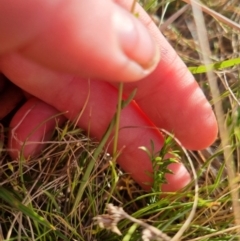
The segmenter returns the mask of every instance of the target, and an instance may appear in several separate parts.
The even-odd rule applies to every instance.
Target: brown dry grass
[[[80,130],[74,128],[69,124],[62,129],[57,129],[53,140],[39,157],[27,162],[23,160],[19,163],[10,159],[3,146],[0,155],[0,175],[1,193],[11,194],[9,200],[0,195],[0,240],[107,240],[139,240],[141,236],[141,231],[127,220],[123,220],[119,225],[123,238],[99,228],[91,222],[93,217],[103,213],[107,201],[123,207],[128,213],[160,229],[170,236],[174,236],[185,221],[192,207],[194,196],[194,183],[179,193],[169,193],[159,200],[159,193],[144,193],[129,176],[116,167],[115,170],[119,178],[117,184],[113,179],[113,171],[107,155],[104,151],[95,162],[94,168],[89,176],[89,180],[81,199],[77,206],[75,201],[78,194],[83,174],[92,158],[98,144],[91,140]],[[197,210],[188,230],[181,239],[186,240],[239,240],[238,228],[234,219],[233,207],[229,187],[228,171],[225,166],[223,151],[225,147],[220,145],[221,141],[220,137],[213,146],[205,150],[189,153],[194,163],[198,173],[200,190]],[[181,1],[173,1],[168,5],[168,1],[159,1],[149,9],[150,14],[154,14],[154,18],[161,28],[163,33],[176,50],[180,56],[188,66],[198,66],[203,64],[198,40],[196,36],[196,27],[193,17],[191,8],[187,8],[175,21],[167,25],[161,25],[161,19],[168,20],[186,4]],[[229,132],[229,140],[237,178],[240,170],[240,151],[239,147],[240,135],[240,109],[238,100],[240,93],[240,65],[235,65],[231,67],[214,71],[221,96],[221,100],[224,112],[224,120]],[[210,57],[214,63],[228,59],[240,58],[240,32],[233,26],[225,22],[223,23],[205,11],[204,15],[210,48],[212,53]],[[204,4],[214,11],[238,24],[240,20],[240,5],[238,0],[204,1]],[[196,79],[209,100],[212,101],[212,96],[206,74],[195,74]],[[145,5],[152,1],[142,1]],[[188,164],[183,154],[182,159]],[[31,217],[37,213],[36,219]],[[18,204],[24,204],[25,209]],[[41,221],[40,215],[45,221]]]

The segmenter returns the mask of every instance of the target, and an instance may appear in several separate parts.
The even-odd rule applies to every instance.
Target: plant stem
[[[119,132],[120,118],[122,102],[123,88],[123,84],[122,81],[119,85],[118,92],[118,99],[116,115],[116,119],[115,132],[113,148],[113,157],[117,156],[117,152],[118,136]]]

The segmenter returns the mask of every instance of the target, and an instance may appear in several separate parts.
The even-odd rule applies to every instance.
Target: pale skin
[[[120,81],[124,82],[124,93],[126,97],[137,87],[137,93],[133,102],[122,111],[120,126],[118,149],[123,151],[118,160],[122,168],[131,175],[142,187],[147,188],[143,183],[152,181],[145,171],[151,171],[151,164],[146,154],[137,147],[142,146],[150,147],[150,140],[154,141],[156,150],[160,149],[163,143],[163,138],[156,127],[172,131],[185,147],[189,149],[202,149],[208,146],[215,140],[217,133],[217,126],[215,117],[211,107],[204,95],[185,65],[142,8],[137,4],[135,11],[139,13],[138,20],[130,12],[132,0],[100,1],[90,0],[86,1],[76,0],[69,1],[59,0],[54,1],[42,0],[26,0],[18,1],[10,0],[0,2],[0,71],[10,80],[31,96],[15,115],[12,120],[10,126],[12,130],[9,135],[9,152],[13,158],[17,158],[23,143],[35,127],[50,117],[61,113],[65,114],[59,117],[60,124],[67,119],[74,121],[79,117],[77,125],[86,130],[91,126],[90,131],[91,136],[100,140],[108,125],[116,109],[117,97],[117,86]],[[166,191],[178,190],[190,182],[190,176],[182,163],[171,165],[174,175],[167,175],[168,183],[162,188]],[[52,120],[43,125],[29,137],[29,141],[39,142],[50,138],[56,122]],[[23,154],[27,157],[32,156],[41,150],[42,145],[33,144],[25,146]],[[112,142],[108,142],[109,151],[112,151]],[[129,128],[129,126],[137,126],[142,128]]]

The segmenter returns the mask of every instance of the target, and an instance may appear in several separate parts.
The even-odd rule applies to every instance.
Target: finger
[[[11,155],[14,159],[18,158],[20,154],[27,158],[34,155],[39,153],[46,145],[46,141],[47,141],[51,138],[54,131],[56,125],[61,126],[66,119],[63,115],[60,115],[58,111],[54,108],[36,98],[32,97],[18,110],[14,117],[11,121],[10,126],[10,133],[8,143]]]
[[[148,28],[153,37],[159,44],[161,55],[161,61],[153,72],[148,76],[140,81],[132,83],[126,83],[124,84],[126,94],[130,94],[136,87],[138,91],[134,99],[140,107],[154,123],[158,127],[171,131],[181,142],[187,149],[203,149],[210,145],[216,138],[218,130],[215,116],[210,105],[206,99],[202,91],[187,68],[186,66],[156,27],[146,13],[137,5],[135,10],[139,15],[141,20]],[[129,7],[129,1],[118,1],[126,7]]]
[[[96,81],[87,81],[83,79],[74,78],[70,75],[62,75],[49,71],[34,64],[26,61],[19,56],[14,55],[7,58],[1,64],[4,73],[17,84],[30,93],[40,98],[57,109],[62,112],[66,112],[66,117],[73,121],[79,120],[77,125],[86,130],[90,129],[91,136],[95,137],[100,141],[107,128],[115,112],[117,101],[117,90],[107,83]],[[152,183],[152,178],[147,174],[152,171],[152,165],[147,154],[139,149],[140,145],[150,149],[150,140],[154,141],[156,150],[160,150],[163,144],[163,139],[159,131],[155,129],[151,122],[148,119],[133,102],[121,112],[121,116],[118,146],[118,150],[122,150],[122,153],[117,161],[125,171],[131,174],[134,179],[143,187],[147,189],[150,186],[145,183]],[[165,187],[168,191],[185,186],[190,180],[190,176],[182,164],[176,164],[174,167],[176,177],[168,176],[169,182]],[[112,152],[112,143],[109,139],[109,152]],[[133,126],[137,128],[129,128]]]
[[[0,1],[0,23],[4,23],[0,28],[1,35],[0,41],[4,43],[0,48],[0,52],[18,49],[24,55],[46,66],[59,71],[73,73],[80,76],[91,77],[98,77],[106,80],[117,81],[131,81],[140,79],[150,73],[155,67],[159,60],[159,52],[157,46],[145,27],[130,13],[112,1],[108,0],[104,1],[97,1],[93,0],[83,1],[74,0],[70,1],[56,1],[52,2],[40,0],[32,1],[24,0],[20,3],[13,1],[8,2]]]

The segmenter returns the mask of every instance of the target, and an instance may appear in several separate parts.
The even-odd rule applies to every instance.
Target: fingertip
[[[185,101],[182,105],[183,110],[179,112],[179,117],[183,119],[176,122],[172,121],[172,128],[175,124],[175,128],[173,132],[176,136],[176,137],[186,149],[193,150],[200,150],[204,149],[213,144],[217,137],[218,133],[218,127],[216,118],[214,113],[212,107],[199,87],[197,87],[197,91],[193,92],[191,97]]]
[[[155,124],[158,127],[172,132],[185,148],[193,150],[200,150],[205,148],[212,144],[216,139],[218,132],[218,127],[215,115],[213,111],[212,107],[206,98],[203,92],[183,62],[177,57],[175,52],[171,51],[173,56],[176,56],[175,61],[170,61],[163,58],[158,68],[149,76],[135,85],[125,85],[125,89],[129,92],[138,87],[138,91],[135,100],[142,109]]]
[[[199,128],[198,132],[195,131],[195,134],[192,135],[191,138],[185,138],[184,141],[185,141],[184,145],[187,149],[192,150],[201,150],[206,148],[213,144],[216,140],[218,135],[218,127],[216,118],[214,113],[211,107],[209,107],[209,111],[208,112],[209,116],[204,119],[198,126],[197,124],[195,125],[200,127]]]
[[[196,83],[196,89],[189,94],[189,98],[186,101],[182,106],[186,109],[187,114],[185,114],[185,123],[183,123],[184,119],[183,120],[177,131],[178,131],[179,138],[184,147],[191,150],[201,150],[206,148],[212,144],[216,140],[218,133],[218,127],[216,118],[212,107],[206,98],[203,92]]]
[[[56,125],[64,123],[65,117],[57,115],[60,113],[57,110],[45,103],[35,98],[31,98],[19,109],[11,121],[10,126],[8,145],[9,153],[12,158],[17,159],[21,154],[26,158],[39,154],[45,146],[47,141],[51,138]]]

